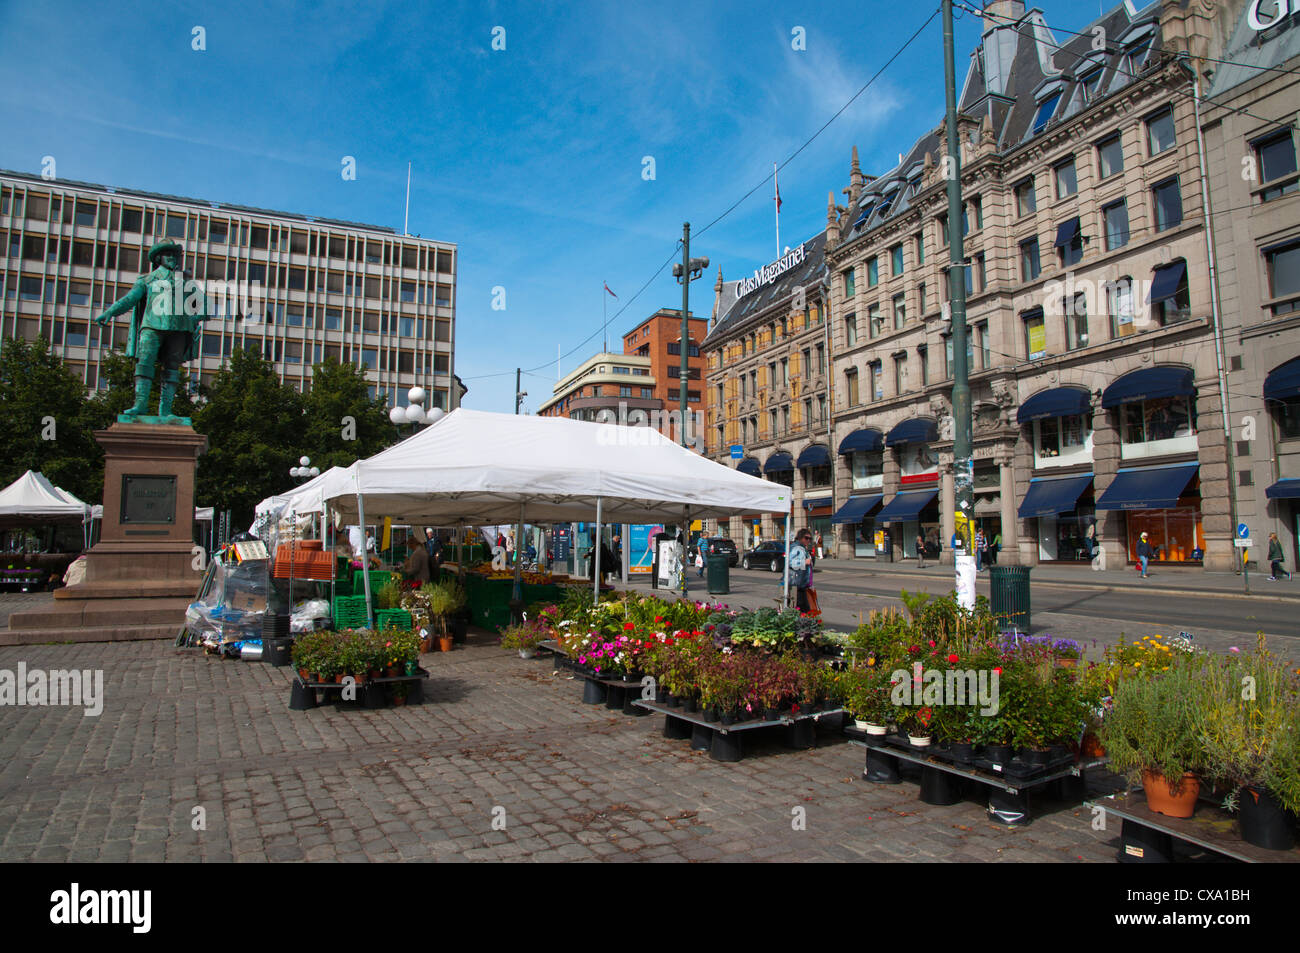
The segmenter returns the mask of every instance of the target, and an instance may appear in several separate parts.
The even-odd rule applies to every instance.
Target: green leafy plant
[[[1181,788],[1184,774],[1202,772],[1208,765],[1199,725],[1201,720],[1196,711],[1197,684],[1217,667],[1194,655],[1173,658],[1169,668],[1149,677],[1122,679],[1116,687],[1112,708],[1102,723],[1100,737],[1107,750],[1112,767],[1127,774],[1134,784],[1145,770],[1162,774],[1175,793]]]

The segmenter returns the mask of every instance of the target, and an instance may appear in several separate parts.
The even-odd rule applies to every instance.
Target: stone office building
[[[835,388],[834,439],[842,460],[835,489],[839,555],[914,558],[918,542],[947,562],[953,530],[950,277],[965,280],[974,423],[975,517],[989,539],[1001,536],[1000,563],[1087,562],[1100,550],[1112,569],[1134,558],[1139,535],[1145,531],[1165,561],[1225,569],[1233,565],[1228,486],[1195,113],[1188,72],[1161,26],[1162,5],[1121,5],[1080,30],[1056,36],[1039,13],[1016,1],[986,4],[983,37],[960,82],[958,130],[962,146],[963,220],[950,224],[942,160],[946,147],[942,124],[907,150],[899,166],[870,180],[853,163],[845,206],[830,205],[826,238]],[[949,276],[949,230],[963,229],[966,266]]]
[[[44,338],[90,392],[107,386],[98,373],[101,352],[125,347],[127,327],[122,317],[103,330],[89,320],[128,291],[139,274],[148,270],[147,251],[155,241],[170,237],[184,246],[184,272],[203,284],[216,313],[205,323],[201,357],[188,366],[192,376],[208,384],[237,347],[261,349],[283,380],[302,390],[310,387],[312,364],[330,357],[363,367],[375,393],[388,392],[396,404],[405,405],[408,388],[419,384],[430,393],[430,406],[453,409],[463,391],[454,374],[457,249],[453,244],[397,234],[392,229],[178,197],[0,171],[1,337]]]
[[[791,487],[796,524],[812,526],[830,540],[835,458],[831,442],[830,341],[827,320],[827,274],[823,257],[826,235],[821,233],[785,251],[782,257],[740,280],[724,281],[719,267],[711,325],[703,346],[707,367],[705,384],[707,449],[710,458]],[[782,538],[785,531],[784,519],[757,513],[722,521],[716,530],[748,545],[756,538]]]
[[[1265,569],[1268,533],[1276,531],[1283,546],[1286,567],[1294,572],[1300,555],[1300,319],[1300,169],[1297,164],[1297,122],[1300,118],[1300,5],[1236,2],[1170,11],[1166,28],[1186,37],[1186,46],[1200,76],[1201,120],[1208,170],[1208,188],[1227,370],[1236,522],[1246,524],[1253,542],[1248,558]]]

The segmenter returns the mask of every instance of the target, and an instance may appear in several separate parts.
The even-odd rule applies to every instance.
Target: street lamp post
[[[683,225],[683,249],[682,262],[673,265],[673,275],[682,286],[682,326],[680,346],[679,433],[682,446],[687,445],[688,397],[689,367],[688,363],[690,335],[689,330],[689,282],[698,279],[709,266],[709,257],[690,258],[690,226],[688,222]],[[682,597],[686,599],[688,591],[686,557],[689,543],[690,525],[688,520],[682,531],[683,546],[681,555],[682,575]]]
[[[433,424],[444,415],[444,411],[438,407],[432,407],[426,411],[423,406],[427,396],[426,392],[423,387],[416,386],[409,389],[407,393],[408,405],[404,407],[396,405],[390,409],[389,414],[390,421],[399,428],[404,424],[412,424],[412,433],[419,424]]]

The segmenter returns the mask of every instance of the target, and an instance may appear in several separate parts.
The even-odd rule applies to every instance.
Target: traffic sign
[[[1249,530],[1247,524],[1243,523],[1238,523],[1237,530],[1237,536],[1242,539],[1245,539],[1249,537]]]
[[[743,455],[743,445],[730,445],[730,455],[731,459],[736,460],[742,459]]]
[[[1244,549],[1249,548],[1253,545],[1253,541],[1248,538],[1234,540],[1234,547]]]

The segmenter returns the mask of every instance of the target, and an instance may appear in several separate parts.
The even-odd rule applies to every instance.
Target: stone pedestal
[[[184,611],[195,596],[202,576],[192,547],[196,461],[208,442],[190,427],[119,423],[95,435],[105,452],[105,490],[100,542],[88,553],[85,582],[55,591],[55,605],[45,609],[11,614],[8,632],[0,632],[0,644],[22,644],[50,641],[108,641],[173,637],[184,622]]]

